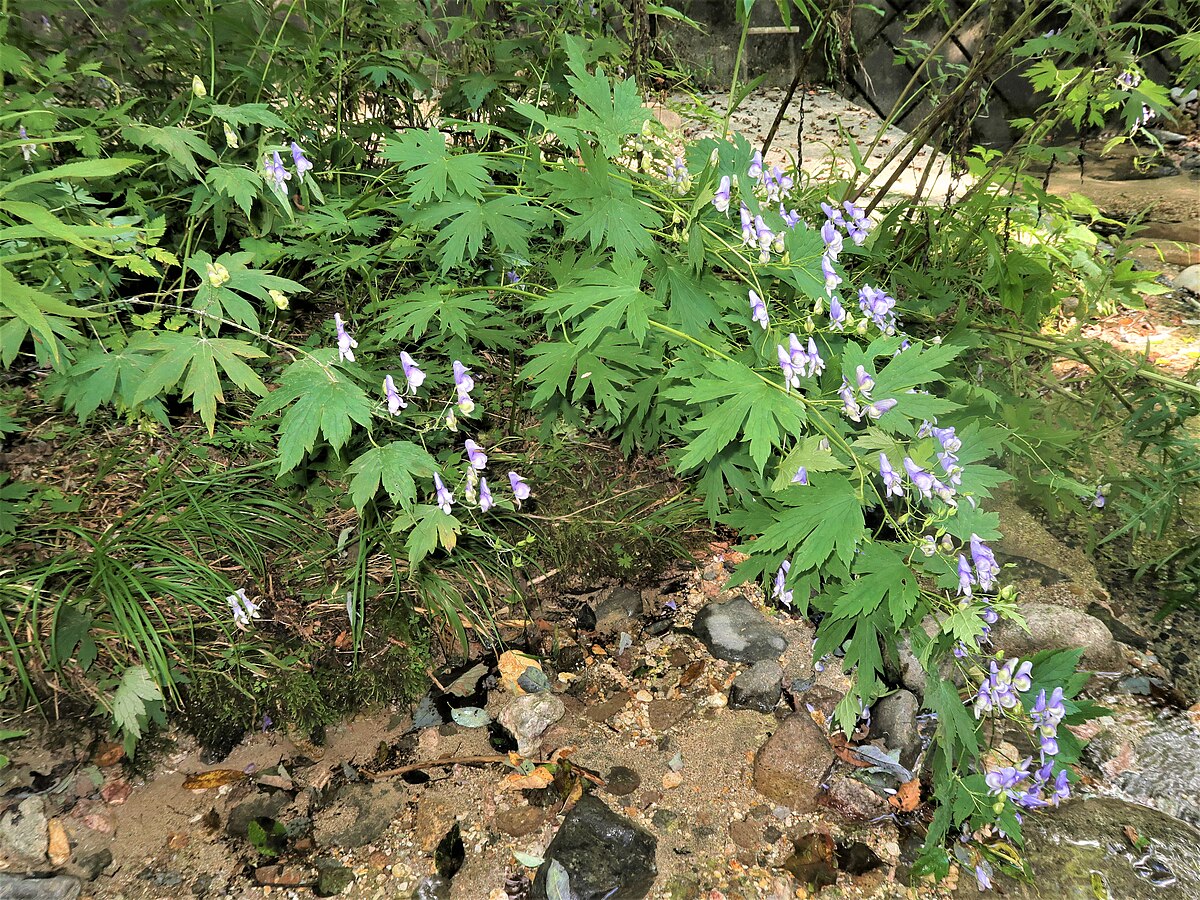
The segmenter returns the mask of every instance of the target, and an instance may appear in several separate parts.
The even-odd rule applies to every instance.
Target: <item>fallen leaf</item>
[[[915,778],[913,780],[900,784],[896,793],[889,798],[889,805],[901,812],[912,812],[920,805],[921,799],[920,784],[919,779]]]
[[[833,734],[830,738],[830,744],[836,755],[844,762],[856,767],[866,768],[876,764],[863,760],[854,752],[854,748],[847,742],[843,734],[839,733]]]
[[[554,780],[554,774],[545,766],[539,766],[525,776],[519,773],[512,773],[501,780],[501,790],[510,790],[541,789],[549,786]]]
[[[102,787],[101,792],[101,796],[105,801],[111,805],[117,805],[125,803],[132,791],[131,785],[122,779],[118,779],[109,782]]]
[[[48,848],[47,852],[51,863],[57,866],[65,864],[70,858],[71,854],[70,843],[64,827],[59,819],[53,818],[48,821]]]
[[[528,692],[519,684],[520,677],[525,673],[527,669],[534,668],[538,673],[542,673],[541,664],[536,658],[526,654],[510,650],[502,654],[498,660],[498,667],[503,687],[510,692],[517,694],[524,694]]]
[[[93,757],[93,762],[98,766],[103,768],[115,765],[121,761],[125,756],[125,751],[123,745],[119,743],[109,742],[102,742],[97,747]]]
[[[189,790],[206,790],[245,780],[248,776],[244,771],[233,769],[216,769],[189,776],[183,782],[183,788]]]

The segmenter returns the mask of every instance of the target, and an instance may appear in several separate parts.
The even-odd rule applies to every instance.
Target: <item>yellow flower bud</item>
[[[207,276],[210,283],[214,288],[219,288],[230,280],[230,274],[225,266],[220,263],[206,263]]]
[[[280,291],[275,289],[269,289],[268,294],[279,310],[284,310],[288,309],[289,303],[288,297]]]
[[[240,141],[237,134],[228,123],[223,123],[224,134],[227,145],[230,149],[236,149],[240,146]]]
[[[205,98],[207,95],[207,91],[204,83],[199,75],[194,75],[192,81],[192,91],[195,97],[200,98]]]

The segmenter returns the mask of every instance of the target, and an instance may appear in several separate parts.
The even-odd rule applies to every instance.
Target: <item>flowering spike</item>
[[[358,347],[358,342],[352,337],[347,332],[342,318],[340,313],[335,313],[335,325],[337,334],[338,350],[340,360],[348,362],[355,362],[355,357],[353,350]]]
[[[398,391],[391,375],[386,375],[384,382],[384,390],[388,405],[388,410],[390,415],[395,416],[407,405],[403,398]]]

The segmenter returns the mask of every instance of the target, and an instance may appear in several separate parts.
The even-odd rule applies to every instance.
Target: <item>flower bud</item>
[[[193,75],[192,84],[192,91],[195,97],[200,98],[205,98],[207,95],[207,91],[204,83],[199,75]]]
[[[856,333],[861,336],[866,335],[870,322],[864,318],[858,322],[855,328]]]
[[[230,280],[230,274],[227,269],[222,263],[206,263],[206,270],[208,279],[211,285],[215,288],[219,288]]]
[[[810,334],[815,331],[815,324],[813,319],[811,316],[807,316],[804,325],[805,332]]]
[[[236,149],[240,146],[240,141],[237,134],[227,122],[222,125],[227,146],[231,149]]]
[[[288,297],[280,291],[276,289],[271,289],[267,292],[274,303],[279,310],[286,310],[289,305]]]
[[[813,310],[812,308],[813,315],[821,315],[824,311],[824,303],[822,298],[817,298],[813,305]]]

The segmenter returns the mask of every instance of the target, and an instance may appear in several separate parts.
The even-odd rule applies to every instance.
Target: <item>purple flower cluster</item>
[[[756,151],[751,162],[748,173],[765,191],[766,199],[770,202],[781,202],[794,186],[794,179],[788,175],[778,166],[773,166],[768,170],[765,166],[760,152]]]
[[[856,368],[856,386],[852,387],[844,377],[838,393],[843,403],[843,412],[851,421],[861,422],[865,416],[868,420],[876,420],[897,405],[897,400],[890,398],[873,401],[870,395],[874,387],[874,378],[861,365]]]
[[[679,193],[684,194],[690,189],[691,183],[691,177],[684,161],[680,156],[676,156],[673,163],[667,168],[666,179],[668,182],[676,186]]]
[[[1011,658],[998,668],[994,659],[991,663],[988,677],[980,686],[974,704],[974,710],[976,718],[999,707],[1003,709],[1012,709],[1019,704],[1019,694],[1030,690],[1032,686],[1032,664],[1029,660],[1021,663],[1015,658]]]
[[[1118,87],[1128,91],[1135,89],[1142,82],[1142,76],[1138,73],[1131,70],[1126,70],[1116,77],[1115,81]]]
[[[785,391],[793,387],[800,388],[800,377],[816,377],[824,371],[825,364],[812,337],[809,336],[807,350],[802,346],[796,335],[792,332],[789,336],[789,349],[785,349],[782,345],[777,345],[778,361],[785,379]]]
[[[859,292],[859,305],[865,317],[872,322],[885,334],[891,335],[896,333],[895,300],[885,292],[870,285],[865,285]]]
[[[1065,769],[1054,775],[1052,762],[1047,762],[1034,771],[1030,771],[1031,759],[1025,759],[1020,765],[1004,767],[990,772],[984,777],[990,793],[996,796],[1005,796],[1024,809],[1035,809],[1058,804],[1071,795],[1068,773]]]
[[[1089,504],[1089,508],[1100,509],[1105,507],[1107,500],[1107,492],[1111,486],[1110,484],[1098,484],[1096,488],[1094,497]]]
[[[1038,739],[1043,757],[1057,755],[1059,749],[1057,739],[1057,729],[1066,713],[1063,701],[1063,689],[1056,686],[1048,698],[1044,689],[1040,690],[1039,694],[1029,714],[1035,727],[1034,732]]]
[[[227,597],[226,601],[230,607],[235,625],[240,629],[246,629],[250,625],[252,620],[260,618],[260,604],[256,604],[248,598],[246,591],[243,587]]]
[[[282,163],[279,153],[277,151],[268,156],[264,157],[264,173],[269,180],[273,182],[275,189],[283,191],[285,182],[291,179],[291,174]]]

